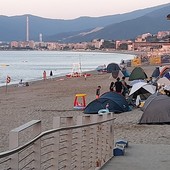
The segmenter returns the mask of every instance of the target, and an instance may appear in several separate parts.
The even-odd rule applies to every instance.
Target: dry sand
[[[51,80],[33,82],[27,87],[19,87],[15,85],[8,86],[8,90],[6,94],[6,88],[1,86],[0,91],[1,96],[0,103],[0,151],[8,150],[9,142],[9,133],[11,130],[32,120],[37,120],[37,119],[42,121],[42,131],[52,128],[52,120],[54,116],[62,116],[79,115],[83,115],[82,111],[77,111],[73,110],[73,104],[74,98],[76,93],[86,93],[87,95],[86,99],[88,103],[95,99],[95,92],[98,85],[102,86],[101,90],[101,94],[108,91],[110,83],[114,80],[110,78],[110,74],[99,74],[94,71],[91,76],[87,77],[85,81],[84,77],[76,78],[70,78],[62,77]],[[138,125],[137,123],[143,113],[138,109],[132,110],[134,111],[119,114],[115,114],[116,119],[114,127],[115,131],[115,140],[120,139],[127,139],[130,143],[139,144],[170,144],[170,125]],[[155,66],[151,67],[146,66],[144,69],[149,77]],[[134,68],[129,68],[127,69],[131,70]]]

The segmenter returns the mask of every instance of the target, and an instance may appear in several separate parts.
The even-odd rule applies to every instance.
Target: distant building
[[[170,35],[170,31],[159,31],[157,34],[157,38],[160,39],[161,39],[169,35]]]

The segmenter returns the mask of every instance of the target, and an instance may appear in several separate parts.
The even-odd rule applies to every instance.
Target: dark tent
[[[113,73],[113,72],[121,70],[118,64],[114,63],[111,63],[107,65],[107,73]]]
[[[156,78],[159,77],[160,73],[159,67],[156,67],[151,76],[152,77]]]
[[[129,77],[129,81],[138,80],[143,80],[148,78],[146,74],[142,68],[140,67],[135,67],[132,71]]]
[[[164,78],[165,77],[170,80],[170,72],[168,72],[164,74]]]
[[[91,114],[97,114],[99,110],[103,109],[107,109],[106,108],[107,103],[109,106],[108,108],[110,112],[119,113],[123,112],[130,111],[129,105],[128,104],[126,100],[123,95],[119,94],[115,92],[108,92],[104,93],[104,94],[100,96],[100,98],[94,100],[88,104],[84,110],[84,113]]]
[[[145,111],[145,110],[152,100],[159,95],[163,95],[161,93],[157,92],[153,94],[152,94],[146,99],[144,104],[142,108],[141,106],[141,110],[144,111]]]
[[[155,124],[170,123],[170,97],[169,97],[166,95],[159,95],[155,97],[154,96],[152,100],[144,101],[150,103],[146,106],[139,122],[139,124]]]

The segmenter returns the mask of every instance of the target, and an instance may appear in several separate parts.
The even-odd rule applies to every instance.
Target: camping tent
[[[152,74],[152,77],[157,78],[157,79],[161,77],[168,77],[166,78],[170,79],[170,66],[165,65],[165,66],[156,67]]]
[[[164,65],[166,66],[163,66],[159,67],[160,71],[160,76],[163,77],[166,73],[170,71],[170,66]]]
[[[145,82],[145,80],[139,80],[141,79],[137,80],[130,81],[130,86],[132,86],[137,83],[140,82]]]
[[[159,67],[156,67],[151,76],[152,77],[156,78],[159,77],[160,73],[160,71]]]
[[[129,77],[129,81],[137,80],[141,79],[142,80],[147,79],[147,76],[143,69],[140,67],[135,67],[132,71]]]
[[[124,76],[125,77],[129,77],[130,75],[130,74],[126,68],[122,68],[122,70],[121,70]]]
[[[107,69],[107,73],[111,73],[113,78],[117,79],[115,78],[119,77],[123,77],[124,75],[121,70],[120,66],[116,63],[110,63],[109,65],[108,63]]]
[[[111,63],[107,65],[107,73],[110,73],[121,70],[121,69],[117,63]]]
[[[160,85],[164,85],[162,84],[166,85],[170,85],[170,80],[165,77],[163,77],[159,79],[158,78],[157,83],[159,83]]]
[[[145,82],[137,82],[139,83],[135,83],[132,87],[130,91],[129,96],[130,96],[136,92],[137,93],[139,93],[137,95],[141,94],[145,92],[146,93],[150,93],[151,94],[155,93],[156,87],[152,85]]]
[[[145,110],[152,100],[159,95],[163,95],[162,94],[158,92],[154,92],[156,93],[152,94],[146,99],[144,104],[141,108],[142,111],[146,111]]]
[[[108,104],[109,106],[108,108],[110,112],[118,113],[125,112],[130,110],[129,106],[126,100],[122,95],[115,92],[106,92],[97,99],[94,100],[88,104],[84,110],[84,113],[90,114],[94,114],[98,113],[98,111],[102,109],[106,109],[106,105]]]
[[[151,124],[166,123],[170,123],[170,97],[169,97],[166,95],[159,95],[155,97],[150,101],[149,99],[149,103],[146,107],[140,120],[139,119],[139,124]],[[148,101],[146,99],[146,105]]]

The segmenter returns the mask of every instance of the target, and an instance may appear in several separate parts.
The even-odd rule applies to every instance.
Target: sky
[[[84,16],[95,17],[110,15],[119,14],[130,12],[140,9],[143,9],[160,5],[170,3],[170,0],[0,0],[0,15],[11,16],[29,14],[42,17],[44,18],[59,19],[73,19]]]

